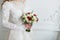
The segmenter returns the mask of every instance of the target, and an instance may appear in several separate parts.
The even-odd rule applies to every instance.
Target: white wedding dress
[[[17,6],[14,4],[10,2],[7,1],[3,4],[2,9],[2,13],[3,11],[2,16],[2,24],[5,28],[6,27],[10,29],[10,32],[8,40],[32,40],[31,37],[30,33],[32,32],[27,32],[26,33],[25,28],[21,21],[20,17],[22,14],[22,12],[23,6],[21,2],[19,6]]]

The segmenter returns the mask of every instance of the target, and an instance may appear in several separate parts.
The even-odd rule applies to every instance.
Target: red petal
[[[27,13],[30,14],[30,12]]]
[[[35,13],[34,16],[37,16]]]
[[[30,21],[32,18],[29,16],[26,18]]]

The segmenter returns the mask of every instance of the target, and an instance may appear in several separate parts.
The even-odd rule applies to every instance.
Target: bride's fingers
[[[25,23],[25,27],[28,27],[30,25],[26,24]]]
[[[31,28],[31,25],[29,24],[25,24],[26,29],[27,28]]]

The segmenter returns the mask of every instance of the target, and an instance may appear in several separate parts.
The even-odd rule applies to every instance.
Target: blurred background
[[[60,32],[59,28],[60,22],[59,23],[60,18],[59,17],[60,13],[59,15],[60,11],[59,13],[60,9],[59,6],[60,8],[60,0],[27,0],[29,1],[28,5],[29,4],[30,7],[31,5],[31,9],[35,11],[38,15],[39,19],[39,22],[38,23],[33,25],[32,30],[31,37],[32,35],[33,40],[60,40]],[[0,0],[0,40],[7,40],[9,35],[10,30],[6,28],[2,27],[1,22],[1,18],[2,20],[1,16],[2,12],[1,7],[1,3],[2,5],[3,0]],[[54,25],[52,22],[52,21],[56,23]],[[58,19],[58,20],[57,21],[57,19]],[[52,24],[53,24],[53,25],[52,26]]]

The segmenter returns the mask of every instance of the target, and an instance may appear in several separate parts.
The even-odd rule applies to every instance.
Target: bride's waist
[[[22,23],[22,21],[21,20],[17,21],[19,20],[10,20],[9,22],[13,23],[14,24],[21,25]]]

